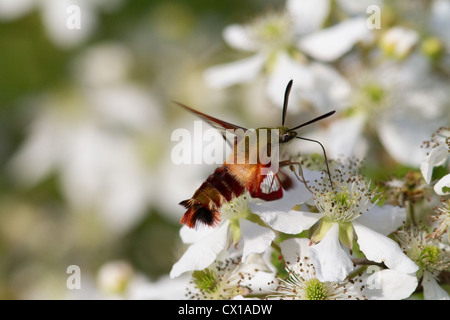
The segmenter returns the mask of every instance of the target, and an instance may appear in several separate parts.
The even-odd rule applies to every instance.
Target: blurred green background
[[[170,102],[176,100],[208,113],[245,126],[278,125],[280,109],[263,100],[261,80],[251,87],[236,86],[222,90],[209,88],[202,76],[203,71],[211,66],[244,58],[246,54],[232,49],[223,41],[222,32],[229,24],[246,22],[261,14],[284,7],[284,1],[255,0],[241,1],[170,0],[132,1],[62,1],[63,5],[76,4],[81,6],[81,30],[64,30],[64,11],[53,12],[57,1],[1,1],[0,6],[0,191],[0,299],[56,299],[97,297],[98,285],[97,275],[102,266],[111,261],[125,261],[135,273],[143,276],[150,283],[167,274],[184,249],[178,234],[183,209],[177,203],[192,193],[214,166],[175,167],[170,161],[171,133],[174,129],[192,126],[194,117]],[[374,138],[371,166],[368,170],[372,175],[385,178],[397,171],[403,173],[410,168],[396,162],[382,151],[379,141]],[[413,17],[422,4],[425,8],[430,1],[407,1],[391,5],[384,18],[401,18],[405,26],[420,27],[421,22]],[[66,285],[68,265],[80,266],[82,291],[69,290]],[[302,115],[292,113],[289,123],[301,123]],[[257,110],[263,105],[268,112],[262,113]]]
[[[148,1],[97,1],[100,5],[91,7],[97,26],[87,31],[84,25],[85,12],[81,11],[81,30],[73,30],[69,32],[88,32],[84,40],[72,45],[52,40],[45,25],[45,13],[39,1],[31,2],[27,11],[20,15],[1,13],[0,29],[0,157],[2,172],[0,179],[0,299],[68,298],[66,269],[70,265],[77,265],[81,268],[82,289],[89,287],[89,282],[95,283],[95,275],[102,264],[112,260],[124,260],[129,262],[137,272],[143,272],[151,281],[169,272],[179,253],[178,219],[182,214],[182,209],[170,214],[159,206],[153,205],[152,198],[135,200],[143,202],[136,218],[120,231],[105,226],[108,216],[102,216],[96,206],[79,206],[69,203],[67,190],[62,190],[61,167],[57,164],[31,183],[18,183],[17,174],[11,174],[11,160],[33,133],[34,120],[40,116],[48,106],[48,98],[57,100],[52,105],[71,116],[68,104],[75,99],[75,109],[90,108],[87,96],[90,89],[89,79],[80,80],[78,72],[86,72],[76,62],[86,58],[86,53],[94,50],[117,50],[125,52],[125,66],[118,66],[127,69],[120,85],[135,87],[139,95],[147,95],[144,107],[157,109],[143,114],[153,119],[144,119],[143,125],[120,128],[120,116],[116,123],[107,125],[109,134],[125,137],[130,144],[137,144],[150,183],[157,187],[164,183],[166,178],[153,176],[161,165],[171,159],[164,155],[171,147],[169,123],[182,116],[170,100],[192,101],[190,89],[198,90],[193,94],[208,95],[206,86],[199,81],[201,70],[227,56],[233,56],[233,51],[227,49],[221,37],[222,28],[231,22],[242,20],[262,10],[280,5],[281,1],[192,1],[152,0]],[[174,201],[174,208],[180,200],[167,195],[166,201]],[[116,61],[112,60],[110,65],[102,68],[116,68]],[[28,166],[34,166],[34,158],[30,156]],[[78,4],[76,0],[68,4]]]

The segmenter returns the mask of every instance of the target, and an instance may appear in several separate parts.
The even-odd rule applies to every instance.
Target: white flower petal
[[[354,115],[356,116],[335,120],[330,126],[326,135],[326,141],[327,151],[331,158],[338,158],[342,156],[349,157],[364,157],[366,150],[362,136],[362,132],[366,118],[362,115]]]
[[[245,26],[237,24],[233,24],[226,27],[223,32],[223,36],[226,42],[232,47],[239,50],[250,51],[256,51],[259,49],[256,43],[252,39],[252,38],[248,36],[248,33]]]
[[[450,174],[448,174],[443,177],[435,184],[434,189],[434,190],[437,194],[442,196],[450,194]]]
[[[172,279],[165,275],[153,282],[139,278],[133,281],[128,285],[126,295],[129,300],[179,300],[186,299],[186,288],[189,287],[192,277],[188,273],[175,279]],[[104,297],[99,298],[104,300]]]
[[[257,212],[254,213],[258,214],[265,223],[275,230],[280,231],[284,233],[291,234],[297,234],[305,230],[307,230],[319,220],[323,215],[319,213],[304,212],[300,211],[292,210],[288,212],[280,211],[268,211],[259,213]]]
[[[374,205],[369,211],[365,213],[357,219],[358,223],[361,223],[366,226],[375,231],[384,235],[388,235],[396,230],[401,226],[402,226],[406,219],[406,209],[400,207],[388,205],[380,206]]]
[[[261,54],[257,54],[242,60],[211,67],[204,72],[204,79],[209,86],[216,88],[223,88],[240,83],[248,82],[254,79],[262,69],[267,57]]]
[[[72,12],[67,12],[68,8],[73,5],[73,1],[67,0],[48,0],[46,1],[42,1],[42,11],[43,21],[47,31],[47,33],[52,42],[62,48],[72,48],[86,40],[91,34],[97,26],[98,20],[91,1],[79,0],[75,8],[78,7],[80,15],[80,26],[76,28],[69,28],[68,24],[77,14]]]
[[[424,299],[427,300],[450,300],[450,296],[449,295],[445,290],[441,288],[434,277],[428,272],[424,272],[423,279],[421,283],[423,287],[424,291]]]
[[[315,82],[314,86],[315,90],[312,92],[315,96],[310,99],[316,108],[321,112],[325,113],[331,109],[335,109],[339,110],[348,107],[350,95],[351,95],[352,89],[347,80],[339,74],[335,68],[326,64],[313,62],[310,64],[311,70],[315,76]]]
[[[417,43],[419,37],[418,33],[410,29],[396,26],[390,29],[383,34],[380,40],[380,46],[386,50],[386,51],[395,55],[395,57],[402,58],[406,57],[410,53],[412,49]]]
[[[354,266],[347,252],[343,250],[339,240],[339,226],[336,222],[318,244],[311,246],[310,250],[312,255],[312,260],[317,274],[317,278],[321,281],[340,281],[344,280],[351,270],[352,271]]]
[[[276,281],[276,273],[272,273],[259,271],[255,272],[253,268],[250,278],[245,276],[241,283],[242,286],[248,286],[254,293],[259,294],[270,294],[276,291],[278,284]],[[248,299],[250,298],[245,298]],[[260,298],[255,298],[258,299]]]
[[[364,288],[362,293],[370,300],[376,299],[389,300],[398,300],[408,298],[415,290],[418,284],[417,277],[413,274],[406,274],[395,270],[385,269],[386,270],[377,271],[366,279]]]
[[[337,0],[337,3],[340,9],[342,9],[347,13],[351,15],[366,14],[367,12],[367,8],[371,5],[376,5],[382,8],[383,0]]]
[[[239,274],[250,274],[250,277],[246,276],[243,277],[240,282],[242,286],[247,286],[255,292],[261,293],[273,293],[276,289],[277,285],[275,281],[276,277],[276,272],[271,270],[264,260],[260,254],[250,254],[245,261],[245,262],[241,264],[238,270]]]
[[[296,111],[296,108],[300,108],[304,105],[315,108],[318,113],[324,113],[334,109],[338,110],[348,106],[351,88],[347,80],[343,77],[333,68],[322,63],[301,63],[295,60],[285,53],[280,53],[277,58],[271,75],[267,84],[267,90],[270,100],[278,106],[282,106],[284,97],[280,93],[286,85],[286,79],[291,79],[294,81],[290,96],[289,111]]]
[[[200,224],[197,228],[190,228],[185,225],[182,226],[179,232],[181,240],[184,242],[182,243],[190,244],[199,241],[208,235],[214,232],[216,228],[207,226],[207,225]]]
[[[365,254],[366,258],[372,261],[381,263],[384,262],[387,267],[404,273],[413,273],[418,270],[418,266],[409,258],[405,255],[397,243],[391,239],[365,226],[354,221],[353,226],[358,238],[357,242],[358,242],[361,251]]]
[[[297,264],[299,260],[304,261],[311,257],[310,247],[309,244],[310,240],[305,238],[293,238],[286,240],[281,243],[280,244],[281,251],[284,259],[289,265],[293,265]]]
[[[425,161],[421,163],[420,168],[420,169],[425,180],[428,184],[431,182],[432,175],[433,171],[433,168],[440,165],[445,162],[448,156],[448,148],[443,146],[437,146],[431,150]]]
[[[317,0],[313,1],[307,0],[288,0],[286,3],[286,9],[291,16],[298,34],[304,34],[320,29],[325,20],[329,13],[330,7],[330,0]]]
[[[300,63],[294,60],[284,52],[282,52],[277,56],[272,73],[267,83],[267,88],[266,90],[269,98],[273,103],[281,108],[285,97],[281,94],[285,90],[288,79],[293,79],[293,87],[291,91],[289,99],[290,111],[296,111],[295,108],[304,97],[304,95],[314,90],[315,76],[309,65]]]
[[[334,61],[349,51],[358,41],[362,40],[368,36],[370,32],[366,25],[366,18],[359,17],[344,21],[334,26],[314,33],[304,37],[299,42],[299,48],[312,57],[322,61]]]
[[[450,2],[446,0],[436,0],[432,2],[430,11],[431,15],[430,20],[431,27],[436,34],[444,40],[448,44],[450,44],[450,21],[448,17],[450,16]]]
[[[85,50],[74,60],[72,68],[74,74],[77,80],[85,87],[98,86],[93,90],[87,93],[95,95],[97,89],[115,89],[108,87],[112,85],[125,85],[124,81],[129,75],[131,68],[133,59],[130,50],[123,45],[115,42],[106,42],[89,47]]]
[[[426,150],[417,146],[419,142],[427,140],[431,135],[435,129],[436,122],[430,121],[424,121],[423,116],[410,109],[408,111],[398,112],[384,115],[377,123],[377,127],[378,135],[384,147],[394,159],[403,164],[418,167],[426,156]],[[399,110],[400,106],[394,106]]]
[[[175,278],[187,271],[201,270],[209,266],[215,260],[217,256],[229,243],[229,220],[227,220],[213,233],[209,234],[200,241],[196,242],[190,246],[179,260],[179,261],[174,264],[170,273],[170,278]]]
[[[273,231],[268,228],[262,227],[257,224],[244,219],[239,220],[242,235],[240,240],[243,244],[243,248],[242,261],[245,261],[248,255],[252,253],[262,253],[270,246],[276,235]]]
[[[272,201],[265,201],[257,199],[253,199],[249,203],[249,207],[252,212],[259,214],[266,212],[287,212],[291,210],[294,206],[305,203],[313,198],[313,195],[306,189],[305,184],[301,182],[292,174],[288,175],[291,178],[293,185],[289,190],[283,190],[283,196],[281,199]],[[311,171],[303,168],[304,179],[305,178],[309,186],[313,186],[316,180],[320,182],[321,173],[317,171]]]

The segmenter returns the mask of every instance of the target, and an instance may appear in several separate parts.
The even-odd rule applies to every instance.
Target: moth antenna
[[[288,105],[288,101],[289,97],[293,82],[293,80],[290,80],[287,86],[285,91],[283,107],[282,112],[282,126],[284,126],[286,115]]]
[[[335,110],[334,110],[327,113],[317,117],[300,125],[290,129],[287,131],[293,131],[305,126],[309,125],[310,124],[318,121],[330,116],[336,112]]]
[[[333,181],[331,177],[330,168],[329,170],[328,160],[324,146],[318,141],[313,139],[306,138],[297,136],[296,138],[307,141],[318,143],[322,149],[324,156],[326,166],[327,170],[327,173],[329,177],[331,187],[333,187]]]

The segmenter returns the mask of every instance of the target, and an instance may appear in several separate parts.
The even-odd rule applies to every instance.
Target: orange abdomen
[[[227,165],[223,165],[215,170],[197,190],[194,194],[191,199],[180,202],[181,205],[188,209],[182,218],[180,222],[191,228],[194,228],[198,222],[211,226],[215,226],[220,220],[220,214],[219,210],[223,203],[241,195],[245,190],[245,186],[239,178],[231,171]]]

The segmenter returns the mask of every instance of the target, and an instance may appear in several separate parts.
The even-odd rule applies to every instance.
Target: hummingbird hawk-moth
[[[272,163],[267,159],[270,155],[270,151],[273,144],[281,146],[291,141],[295,138],[319,143],[322,148],[329,173],[328,164],[324,147],[318,141],[298,136],[295,130],[330,116],[336,111],[331,111],[304,123],[292,128],[284,127],[289,96],[292,86],[292,79],[286,87],[282,112],[282,126],[274,128],[260,128],[253,130],[256,137],[256,142],[250,143],[248,139],[236,137],[233,150],[226,161],[211,174],[195,192],[191,198],[179,203],[187,209],[180,222],[193,229],[199,223],[214,227],[220,220],[220,209],[223,204],[248,191],[251,197],[270,201],[282,198],[284,190],[289,190],[293,184],[291,178],[280,169],[276,171],[272,169]],[[237,131],[247,133],[249,129],[215,118],[193,109],[181,103],[174,102],[180,106],[195,114],[221,132],[225,139],[225,131]],[[279,162],[277,167],[283,167],[299,163],[286,160]],[[247,161],[256,154],[257,161]],[[245,159],[244,163],[236,162],[236,158]],[[263,130],[269,138],[264,141]],[[260,158],[260,154],[266,154],[266,158]],[[260,143],[263,139],[263,144]]]

